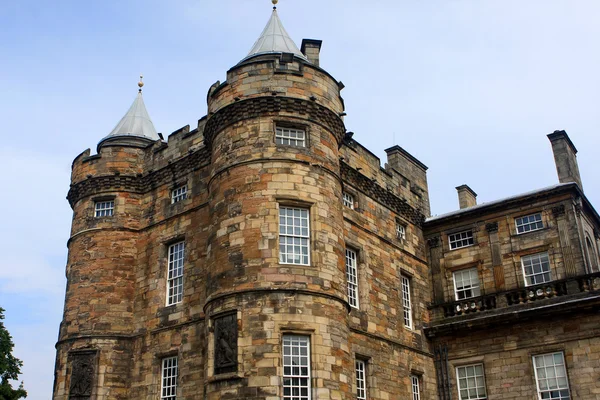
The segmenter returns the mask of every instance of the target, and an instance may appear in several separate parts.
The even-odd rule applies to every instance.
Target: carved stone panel
[[[238,337],[237,314],[228,314],[214,319],[214,373],[219,374],[237,372],[237,345]]]
[[[71,373],[69,389],[69,400],[87,400],[91,399],[92,393],[94,387],[96,374],[96,364],[97,351],[81,351],[72,353],[69,355],[71,367]]]

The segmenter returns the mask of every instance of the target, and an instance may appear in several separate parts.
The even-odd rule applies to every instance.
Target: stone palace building
[[[600,399],[600,217],[584,195],[576,160],[576,148],[563,130],[549,134],[560,183],[490,203],[476,204],[476,193],[466,185],[458,186],[460,210],[431,218],[425,165],[398,145],[388,149],[384,168],[376,156],[356,141],[344,125],[343,85],[319,65],[321,41],[304,39],[299,49],[283,28],[276,9],[250,53],[227,72],[227,81],[214,83],[207,92],[208,112],[193,129],[186,125],[165,138],[155,130],[143,101],[141,88],[132,106],[113,131],[99,142],[96,155],[87,150],[74,159],[68,200],[74,212],[66,272],[68,283],[57,348],[53,400],[92,400],[258,399],[262,400],[361,399]]]

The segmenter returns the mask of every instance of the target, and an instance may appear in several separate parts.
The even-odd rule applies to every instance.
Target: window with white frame
[[[540,253],[521,257],[522,268],[526,286],[528,286],[545,283],[551,281],[550,265],[548,253],[544,252],[545,253]]]
[[[474,243],[473,232],[472,230],[464,231],[448,235],[449,241],[449,245],[451,250],[457,249],[473,245]]]
[[[182,241],[169,246],[168,251],[168,268],[167,291],[167,305],[172,305],[182,301],[183,291],[184,256],[185,250],[185,242]]]
[[[276,129],[276,133],[275,137],[277,145],[286,145],[298,147],[306,147],[306,133],[304,130],[291,128],[281,127],[277,126]]]
[[[455,296],[456,300],[462,300],[470,298],[480,296],[480,289],[478,273],[477,267],[468,269],[457,271],[453,273],[453,277],[455,292]]]
[[[412,311],[411,298],[410,279],[405,276],[401,276],[401,287],[403,307],[403,314],[404,326],[408,328],[412,328]]]
[[[355,362],[356,381],[357,393],[357,399],[362,400],[367,400],[366,379],[366,364],[364,360],[357,359]]]
[[[342,196],[343,201],[343,205],[351,209],[354,209],[354,196],[351,194],[347,192],[343,192],[343,198]]]
[[[539,399],[566,400],[570,400],[570,392],[568,383],[567,374],[563,352],[557,352],[537,356],[533,356],[533,361],[535,370],[535,374]]]
[[[541,213],[536,213],[529,215],[525,216],[516,218],[515,222],[517,234],[521,234],[541,229],[543,229],[543,224],[542,220]]]
[[[483,364],[473,364],[475,365],[462,366],[456,368],[459,396],[459,400],[487,399]]]
[[[359,308],[359,299],[358,278],[357,255],[356,251],[349,249],[345,249],[346,264],[347,286],[348,297],[349,305],[355,308]]]
[[[309,255],[310,240],[309,227],[309,212],[307,209],[291,207],[280,207],[279,212],[279,253],[280,263],[287,264],[294,264],[309,265],[310,260]]]
[[[311,396],[310,369],[310,338],[307,336],[293,335],[283,335],[283,400],[310,400]]]
[[[412,375],[410,376],[411,386],[412,400],[421,400],[420,393],[420,384],[419,377],[416,375]]]
[[[96,201],[95,204],[95,217],[104,217],[113,216],[114,212],[114,200],[107,200],[103,201]]]
[[[400,240],[406,240],[406,226],[402,224],[398,223],[396,223],[396,238]]]
[[[172,190],[171,195],[171,200],[172,204],[179,202],[186,199],[187,197],[187,185],[183,185],[176,188]]]
[[[160,400],[176,400],[177,385],[178,367],[178,361],[177,357],[169,357],[167,358],[163,358],[162,363],[161,395]]]

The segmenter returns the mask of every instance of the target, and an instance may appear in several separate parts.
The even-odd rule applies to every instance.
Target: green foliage
[[[4,326],[3,320],[4,318],[4,309],[0,307],[0,400],[16,400],[27,397],[27,393],[23,387],[23,382],[17,389],[13,389],[9,380],[16,380],[21,372],[20,369],[23,365],[22,361],[12,355],[12,352],[14,345],[12,338]]]

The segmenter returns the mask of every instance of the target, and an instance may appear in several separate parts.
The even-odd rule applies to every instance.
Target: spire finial
[[[278,0],[272,0],[272,4],[274,5],[273,9],[276,10],[276,6],[278,2]]]
[[[140,75],[140,81],[138,83],[139,91],[141,94],[142,90],[143,85],[144,87],[143,79],[143,75]]]

